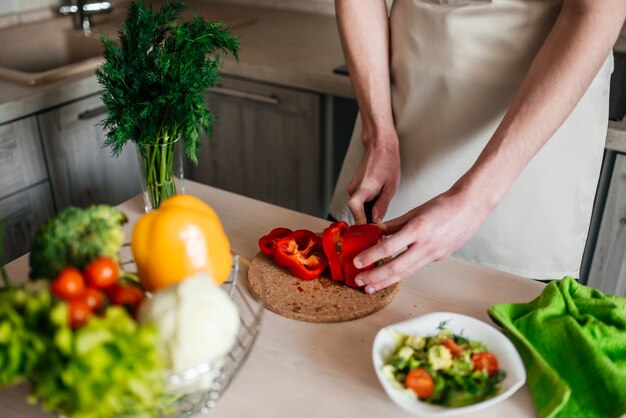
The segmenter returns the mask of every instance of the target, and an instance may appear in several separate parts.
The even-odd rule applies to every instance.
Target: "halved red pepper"
[[[287,269],[293,274],[303,280],[312,280],[319,276],[326,267],[327,261],[323,251],[322,242],[321,238],[310,230],[296,230],[286,237],[279,239],[275,245],[274,260],[276,264]]]
[[[332,279],[339,281],[343,281],[344,279],[342,260],[342,236],[348,228],[348,223],[341,221],[333,223],[323,231],[322,238],[323,250],[327,257]]]
[[[376,224],[365,224],[361,225],[352,225],[342,234],[342,254],[344,278],[346,285],[353,287],[359,287],[355,281],[355,276],[360,272],[373,268],[374,264],[368,265],[358,270],[354,265],[353,260],[358,254],[378,243],[382,237],[382,231]]]
[[[267,234],[261,237],[258,242],[259,247],[262,253],[267,256],[273,256],[275,249],[276,242],[280,239],[290,235],[293,231],[287,228],[278,227],[274,229]]]

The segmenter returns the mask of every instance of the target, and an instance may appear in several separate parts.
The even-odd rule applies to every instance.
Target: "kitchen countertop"
[[[526,302],[538,296],[544,284],[453,258],[448,258],[421,269],[403,282],[396,298],[386,307],[372,315],[348,322],[329,324],[315,324],[288,319],[266,310],[263,317],[261,332],[247,361],[226,392],[209,415],[213,417],[353,417],[410,416],[389,399],[377,379],[371,363],[371,349],[375,333],[384,326],[434,311],[455,312],[471,316],[491,324],[486,311],[493,303]],[[281,226],[321,231],[329,222],[324,220],[189,181],[185,191],[203,199],[215,209],[221,219],[234,251],[250,259],[258,252],[257,239],[271,228]],[[526,385],[504,402],[462,417],[525,418],[537,416]],[[26,384],[0,390],[0,415],[4,418],[45,418],[53,416],[26,402]],[[143,200],[138,196],[119,206],[131,220],[126,226],[127,235],[143,210]],[[7,270],[13,281],[25,280],[27,274],[27,255],[8,264]]]
[[[193,10],[199,13],[205,11],[217,15],[238,15],[255,20],[250,24],[235,28],[234,32],[241,38],[240,63],[227,57],[222,70],[222,75],[239,77],[342,97],[354,97],[349,77],[333,74],[333,69],[344,62],[336,22],[334,16],[294,11],[282,11],[276,9],[190,0],[185,3]],[[0,124],[32,114],[74,100],[97,93],[99,88],[94,74],[83,74],[32,87],[0,79]],[[116,2],[115,7],[126,7]]]

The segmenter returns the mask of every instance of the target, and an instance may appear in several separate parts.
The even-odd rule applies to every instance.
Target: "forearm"
[[[526,165],[562,124],[584,93],[611,50],[626,15],[626,3],[622,0],[565,0],[555,25],[532,63],[524,80],[498,128],[473,166],[455,185],[452,190],[466,197],[472,196],[482,203],[482,208],[489,213],[494,208]]]
[[[385,0],[335,0],[336,11],[339,30],[343,49],[361,115],[365,135],[364,140],[368,138],[385,138],[384,132],[393,128],[393,120],[391,106],[389,60],[389,26]]]

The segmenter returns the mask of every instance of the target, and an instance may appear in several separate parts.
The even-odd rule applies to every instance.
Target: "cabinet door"
[[[35,116],[0,126],[0,199],[18,191],[26,188],[47,178],[45,163]],[[0,211],[0,218],[4,217],[4,213]]]
[[[4,221],[4,247],[3,262],[6,263],[30,251],[30,244],[40,224],[54,214],[54,210],[50,188],[48,182],[44,182],[35,186],[0,200],[0,212]]]
[[[217,117],[213,137],[208,141],[204,137],[199,156],[199,166],[190,168],[192,179],[220,188],[318,216],[322,216],[321,175],[320,102],[319,95],[249,81],[224,78],[220,87],[210,91],[207,96],[209,108]]]
[[[588,285],[609,294],[618,294],[626,297],[626,154],[617,154],[605,206],[589,275]]]
[[[58,210],[71,206],[83,207],[97,203],[116,205],[139,193],[141,189],[137,157],[134,145],[129,144],[118,158],[113,157],[108,148],[103,148],[105,134],[98,124],[104,118],[104,108],[98,96],[93,96],[41,114],[39,119],[50,175],[53,194]]]

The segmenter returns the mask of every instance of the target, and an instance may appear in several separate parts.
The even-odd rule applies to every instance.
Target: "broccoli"
[[[106,205],[93,205],[86,208],[69,207],[65,209],[55,217],[49,219],[40,226],[33,240],[30,257],[30,279],[56,277],[62,268],[69,265],[82,269],[91,261],[100,256],[106,256],[118,260],[118,252],[124,241],[124,233],[122,226],[128,220],[125,214],[116,208]]]

